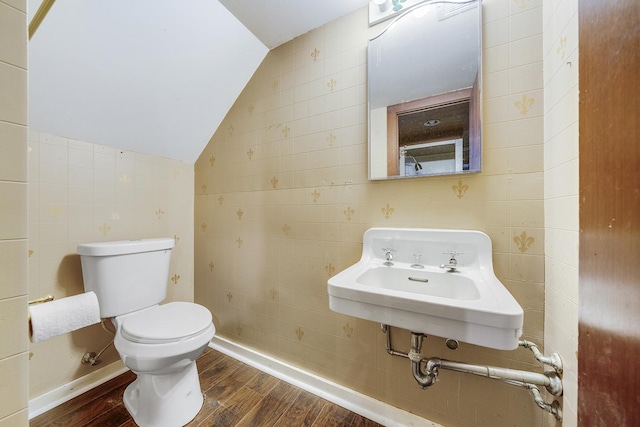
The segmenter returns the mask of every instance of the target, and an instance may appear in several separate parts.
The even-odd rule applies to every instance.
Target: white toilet
[[[202,353],[214,335],[215,330],[209,310],[198,304],[183,302],[172,302],[159,305],[166,297],[171,250],[175,244],[174,239],[167,238],[82,244],[76,248],[81,260],[85,291],[94,291],[97,296],[102,318],[111,318],[116,328],[114,344],[125,365],[137,374],[137,379],[126,388],[124,395],[125,406],[137,424],[141,426],[160,426],[173,427],[185,425],[196,416],[203,404],[203,399],[195,361]]]

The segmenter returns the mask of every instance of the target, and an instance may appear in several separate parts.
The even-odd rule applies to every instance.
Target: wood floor
[[[203,407],[194,420],[188,426],[209,426],[232,427],[238,426],[317,427],[344,426],[377,427],[381,425],[251,367],[212,349],[208,349],[197,361],[201,385],[205,398]],[[122,402],[124,388],[135,379],[135,374],[127,372],[31,420],[30,427],[54,426],[76,427],[81,426],[112,427],[132,427],[136,426]]]

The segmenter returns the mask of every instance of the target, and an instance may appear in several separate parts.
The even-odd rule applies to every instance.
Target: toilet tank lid
[[[175,246],[175,240],[172,238],[153,238],[149,239],[129,240],[80,244],[77,247],[77,253],[81,255],[90,256],[107,256],[156,251],[171,249]]]

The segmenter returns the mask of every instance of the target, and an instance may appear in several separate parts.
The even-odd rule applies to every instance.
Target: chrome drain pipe
[[[492,379],[494,379],[518,385],[522,385],[527,384],[544,386],[550,393],[557,396],[562,394],[562,383],[556,372],[540,373],[497,367],[482,365],[477,365],[453,361],[437,358],[423,358],[421,350],[424,334],[411,332],[411,347],[408,356],[412,364],[412,372],[416,380],[423,389],[434,384],[437,378],[439,369],[445,369],[464,373],[468,373]],[[425,367],[423,371],[421,362],[425,362]]]
[[[559,402],[555,400],[550,404],[545,402],[540,393],[538,386],[544,386],[548,392],[555,396],[563,395],[563,387],[561,375],[562,370],[562,361],[559,355],[555,353],[549,357],[542,355],[535,344],[527,341],[521,341],[519,345],[532,351],[536,359],[545,365],[553,367],[555,371],[549,371],[541,373],[482,365],[476,365],[437,358],[426,358],[422,356],[421,351],[424,337],[423,333],[411,332],[411,344],[409,353],[404,353],[393,349],[391,344],[390,329],[389,325],[381,324],[381,329],[386,335],[386,345],[387,353],[394,356],[400,356],[410,359],[412,374],[422,389],[435,385],[440,368],[464,373],[468,373],[500,381],[505,383],[524,387],[530,391],[537,406],[553,415],[558,421],[562,421],[562,413]]]
[[[532,393],[534,401],[538,406],[540,408],[547,412],[551,413],[557,421],[562,421],[562,411],[559,403],[556,399],[550,404],[546,403],[542,397],[540,392],[538,388],[534,385],[530,384],[524,384],[524,387],[528,389]]]
[[[508,382],[521,385],[526,384],[536,386],[536,385],[543,386],[554,396],[561,396],[563,391],[562,381],[556,372],[537,373],[533,372],[497,367],[470,364],[452,361],[438,359],[440,363],[440,368],[460,372],[467,373]]]
[[[421,350],[424,334],[411,332],[411,346],[408,357],[411,361],[412,372],[414,377],[420,386],[424,389],[434,384],[435,384],[437,378],[439,365],[437,359],[432,359],[426,360],[426,365],[424,371],[422,370],[421,366],[423,359],[421,354]]]

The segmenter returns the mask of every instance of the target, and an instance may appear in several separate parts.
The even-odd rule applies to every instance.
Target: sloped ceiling
[[[296,37],[353,11],[369,3],[370,0],[237,0],[219,0],[229,10],[264,44],[270,49],[278,46]]]
[[[368,0],[222,0],[192,0],[188,1],[64,0],[55,3],[31,40],[29,46],[29,126],[32,130],[194,163],[222,120],[270,48],[275,47],[295,37],[366,4]],[[29,0],[30,18],[39,5],[39,0]]]

